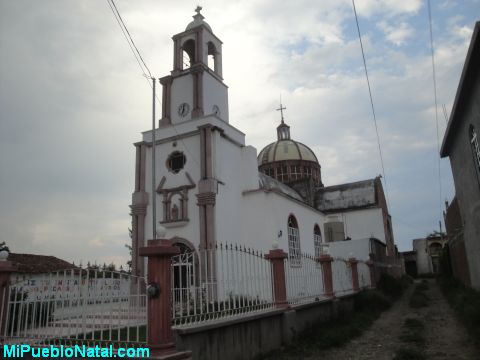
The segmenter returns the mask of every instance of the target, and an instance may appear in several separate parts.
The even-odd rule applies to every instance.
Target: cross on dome
[[[286,107],[283,107],[281,101],[280,102],[280,107],[277,109],[276,110],[281,112],[281,122],[283,125],[284,121],[283,110],[286,110]]]

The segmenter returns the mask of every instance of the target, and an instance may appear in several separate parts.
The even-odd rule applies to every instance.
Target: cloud
[[[414,29],[410,25],[405,22],[398,23],[394,26],[389,25],[386,21],[380,21],[377,25],[384,33],[387,40],[391,42],[397,46],[403,45],[407,39],[412,37],[414,33]]]

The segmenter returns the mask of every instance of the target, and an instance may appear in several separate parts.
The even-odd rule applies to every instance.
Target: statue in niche
[[[174,204],[171,209],[171,219],[172,221],[176,221],[178,220],[179,212],[178,206],[175,204]]]

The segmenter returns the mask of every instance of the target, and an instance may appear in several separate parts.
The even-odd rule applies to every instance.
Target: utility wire
[[[143,59],[130,34],[118,10],[114,1],[115,0],[110,0],[116,13],[118,16],[118,18],[123,26],[129,39],[144,66],[147,71],[150,78],[152,78],[151,72]]]
[[[355,16],[356,23],[359,39],[362,55],[364,67],[368,88],[373,117],[373,120],[375,128],[378,147],[381,165],[385,186],[386,200],[388,204],[388,191],[387,180],[385,171],[382,151],[378,129],[373,99],[371,89],[368,73],[366,61],[364,51],[358,19],[354,0],[352,0],[352,3]]]
[[[437,93],[436,76],[434,56],[434,47],[433,38],[432,21],[430,0],[428,0],[428,14],[429,22],[430,38],[431,58],[432,62],[433,84],[435,107],[436,130],[437,142],[437,152],[436,156],[438,159],[438,173],[439,195],[439,202],[440,220],[442,217],[442,192],[441,169],[440,148],[439,131],[438,114]]]

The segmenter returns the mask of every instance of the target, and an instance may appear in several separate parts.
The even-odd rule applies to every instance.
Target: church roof
[[[310,161],[318,163],[318,161],[313,151],[307,146],[299,142],[290,139],[282,140],[272,143],[268,145],[263,149],[261,151],[258,156],[258,166],[268,163],[277,161],[288,160],[301,160]]]
[[[290,197],[299,201],[304,202],[303,198],[296,191],[290,187],[271,177],[259,171],[259,185],[260,189],[278,192],[282,193]]]
[[[316,202],[318,210],[328,212],[346,210],[369,207],[377,205],[376,189],[375,184],[376,178],[367,180],[355,182],[320,188],[317,189],[316,196]]]
[[[76,268],[76,266],[68,262],[53,256],[49,256],[32,254],[26,254],[10,253],[8,257],[8,261],[15,263],[18,267],[18,272],[23,273],[45,273],[62,270],[66,270]]]

